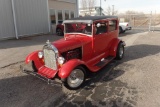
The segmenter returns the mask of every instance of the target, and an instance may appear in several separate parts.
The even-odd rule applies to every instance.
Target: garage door
[[[47,4],[47,0],[14,0],[14,5],[15,11],[16,21],[18,36],[29,35],[43,33],[48,33],[49,31],[48,9]]]
[[[0,39],[12,37],[15,37],[14,23],[13,19],[12,8],[11,0],[0,0]]]

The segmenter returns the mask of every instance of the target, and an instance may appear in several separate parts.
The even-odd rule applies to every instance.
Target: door
[[[94,55],[97,56],[98,56],[105,53],[107,50],[109,41],[108,28],[108,22],[96,22],[94,26]]]

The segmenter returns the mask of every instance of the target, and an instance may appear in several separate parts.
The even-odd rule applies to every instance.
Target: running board
[[[104,66],[112,60],[115,58],[113,56],[109,56],[109,57],[103,59],[94,66],[101,67],[103,67]]]

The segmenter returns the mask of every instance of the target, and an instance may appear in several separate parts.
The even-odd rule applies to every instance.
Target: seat
[[[86,26],[84,30],[84,33],[87,34],[91,34],[92,31],[92,27],[90,26]]]
[[[98,27],[97,30],[96,34],[100,34],[108,32],[107,31],[107,30],[106,26],[100,26],[102,27]]]

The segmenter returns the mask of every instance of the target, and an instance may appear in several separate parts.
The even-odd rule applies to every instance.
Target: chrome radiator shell
[[[45,66],[54,70],[55,70],[59,69],[57,68],[58,64],[57,66],[58,51],[56,47],[51,44],[46,44],[43,48],[44,58]]]

